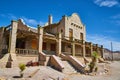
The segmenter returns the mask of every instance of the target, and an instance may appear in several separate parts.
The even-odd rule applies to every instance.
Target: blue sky
[[[113,50],[120,50],[120,1],[118,0],[0,0],[0,26],[5,26],[9,24],[12,19],[16,20],[20,18],[23,18],[24,20],[28,25],[36,27],[37,24],[44,25],[48,20],[48,16],[50,13],[53,17],[53,22],[57,22],[61,19],[63,15],[68,15],[68,16],[75,12],[76,13],[78,13],[82,21],[86,26],[87,41],[90,41],[94,43],[103,44],[104,46],[105,47],[110,49],[110,44],[112,41],[113,45]]]

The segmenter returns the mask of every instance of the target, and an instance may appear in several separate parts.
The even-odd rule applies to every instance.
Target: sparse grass
[[[19,68],[21,71],[21,72],[25,70],[26,67],[25,64],[21,64],[23,63],[19,64]]]
[[[21,64],[23,63],[19,64],[19,68],[21,71],[20,72],[20,76],[23,77],[23,71],[24,71],[26,67],[25,64]]]

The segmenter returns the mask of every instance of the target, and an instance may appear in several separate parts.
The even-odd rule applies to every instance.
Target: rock
[[[105,70],[105,73],[109,72],[109,69],[105,69],[107,68],[103,69]]]
[[[0,77],[0,80],[7,80],[3,77]]]

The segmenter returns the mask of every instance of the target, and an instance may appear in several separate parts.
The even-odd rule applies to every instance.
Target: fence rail
[[[38,51],[37,50],[29,49],[24,49],[16,48],[16,54],[27,55],[37,55],[38,53]]]

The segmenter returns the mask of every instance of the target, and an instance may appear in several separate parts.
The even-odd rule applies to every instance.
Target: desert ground
[[[18,67],[14,68],[0,68],[0,80],[120,80],[120,61],[112,61],[114,62],[104,63],[100,63],[98,64],[99,68],[97,73],[96,74],[92,73],[94,74],[80,74],[79,72],[74,74],[65,74],[61,72],[57,71],[50,67],[41,66],[33,67],[28,67],[24,70],[23,74],[24,72],[23,78],[20,78],[20,69]],[[105,67],[108,71],[106,72],[104,71]],[[64,78],[66,79],[63,79]]]

